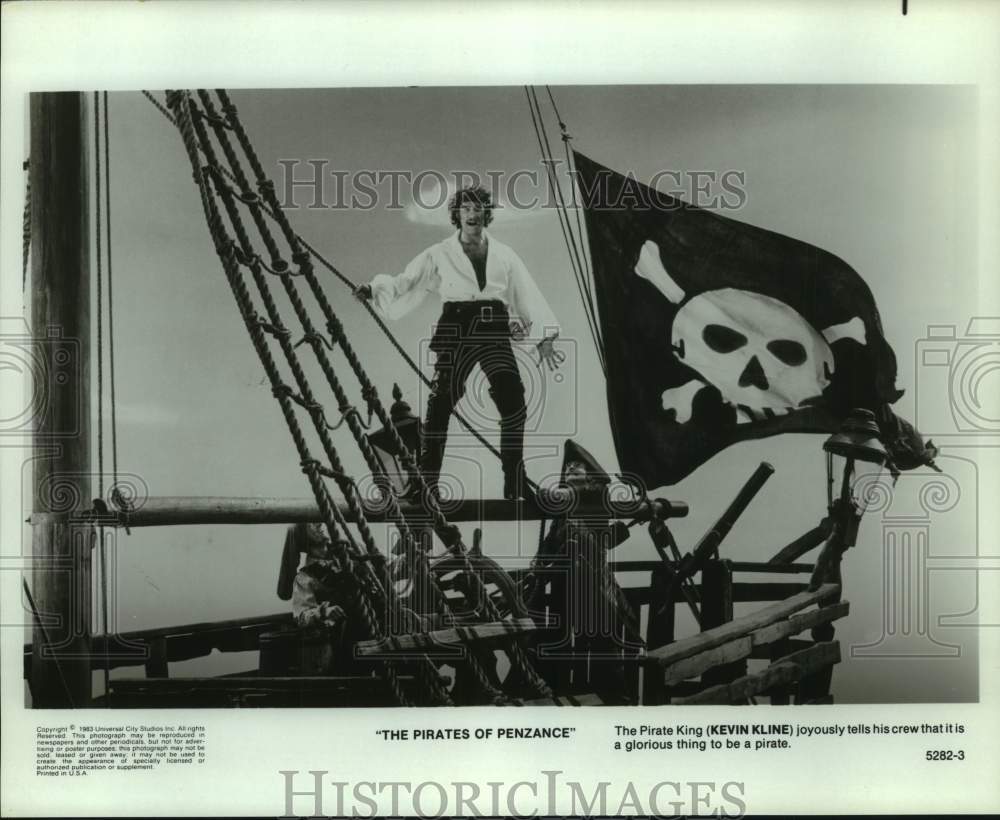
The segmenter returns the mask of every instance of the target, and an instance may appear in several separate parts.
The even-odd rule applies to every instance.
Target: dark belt
[[[442,307],[442,320],[468,320],[477,319],[482,322],[489,323],[498,322],[509,323],[508,309],[504,303],[498,300],[475,300],[477,301],[445,302]]]

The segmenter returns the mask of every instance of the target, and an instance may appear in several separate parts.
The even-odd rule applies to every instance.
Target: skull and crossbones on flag
[[[576,179],[584,207],[597,307],[606,357],[609,409],[621,467],[654,487],[679,481],[720,450],[736,442],[786,432],[834,432],[852,408],[883,409],[903,395],[895,386],[896,359],[884,336],[875,300],[863,279],[844,260],[813,245],[705,210],[650,188],[575,153]]]

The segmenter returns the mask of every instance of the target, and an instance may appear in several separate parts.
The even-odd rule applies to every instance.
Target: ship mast
[[[33,93],[30,98],[30,155],[32,263],[31,272],[31,329],[38,359],[33,390],[40,399],[33,432],[32,599],[34,614],[31,672],[32,705],[43,709],[91,705],[90,619],[91,589],[90,560],[92,527],[84,523],[82,513],[91,506],[90,447],[90,217],[86,102],[82,92]]]

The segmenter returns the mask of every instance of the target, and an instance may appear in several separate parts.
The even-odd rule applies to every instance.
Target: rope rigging
[[[403,464],[415,475],[437,534],[460,563],[482,599],[486,619],[502,620],[473,567],[458,529],[448,522],[420,474],[413,454],[406,448],[334,312],[311,263],[316,253],[293,232],[227,92],[218,91],[223,116],[218,115],[208,91],[197,91],[198,103],[190,92],[168,92],[168,104],[191,163],[208,226],[244,322],[279,403],[333,544],[342,531],[347,539],[341,567],[357,580],[354,607],[371,637],[377,639],[408,621],[365,516],[356,483],[346,476],[323,413],[300,362],[297,347],[311,348],[341,413],[373,475],[384,471],[365,434],[357,409],[352,406],[328,354],[335,344],[346,359],[369,407],[390,432]],[[414,536],[394,494],[382,493],[390,518],[399,530],[416,575],[430,576],[427,555],[413,546]],[[430,660],[422,655],[417,663],[424,703],[446,703],[450,701]],[[298,343],[291,343],[291,332],[282,320],[268,282],[269,275],[277,276],[304,333]],[[539,695],[551,694],[518,644],[513,640],[507,648],[513,669]],[[311,455],[295,409],[298,405],[308,412],[326,458],[325,466]],[[326,338],[315,329],[297,286],[301,277],[321,309],[328,334]],[[464,660],[484,694],[495,703],[505,699],[469,652]],[[358,546],[323,477],[332,477],[346,502],[363,544]],[[271,260],[266,266],[254,249],[239,211],[246,207]],[[283,382],[268,340],[273,338],[292,373],[297,389]],[[386,678],[398,703],[410,702],[398,679],[394,662],[385,665]],[[433,608],[448,619],[452,614],[434,577],[429,577]],[[270,216],[285,241],[294,270],[283,257],[265,216]],[[245,276],[247,271],[265,308],[266,318],[257,315]],[[253,173],[255,192],[230,137],[232,133]],[[229,167],[221,165],[205,124],[209,125]],[[325,259],[321,263],[353,288]]]
[[[371,304],[363,299],[358,301],[402,359],[426,387],[430,388],[432,384],[431,379],[424,374],[419,365],[406,350]],[[358,286],[335,266],[319,251],[301,235],[294,233],[295,241],[325,269],[353,292],[357,292]],[[501,456],[500,451],[456,408],[452,414],[461,425],[484,447],[498,460]],[[142,94],[167,120],[176,125],[174,117],[149,91],[143,89]],[[281,210],[275,198],[274,206],[266,202],[260,205],[273,219],[277,219],[277,211]],[[272,275],[285,275],[285,271],[270,267],[257,257],[261,264]],[[233,183],[237,182],[227,168],[219,168],[219,172]],[[528,478],[528,485],[537,490],[537,484]],[[288,275],[296,276],[300,273],[294,272]]]
[[[555,196],[557,203],[557,214],[578,291],[601,368],[606,376],[607,370],[604,346],[591,287],[590,270],[576,196],[575,176],[568,144],[572,140],[558,111],[550,87],[546,88],[561,131],[561,137],[565,150],[567,171],[570,175],[571,200],[576,216],[577,229],[575,234],[556,167],[558,162],[553,156],[544,118],[535,88],[524,86],[532,122],[543,164],[546,169],[550,192]]]
[[[309,255],[296,248],[295,235],[274,198],[273,184],[267,179],[231,102],[224,92],[218,93],[227,119],[217,116],[211,98],[206,91],[198,91],[207,120],[212,126],[243,196],[239,201],[252,206],[260,205],[260,200],[247,195],[253,192],[225,129],[232,128],[257,178],[258,187],[277,215],[275,219],[288,242],[292,258],[299,266],[296,274],[304,276],[323,310],[330,336],[342,346],[347,354],[350,348],[339,322],[335,316],[311,268]],[[251,216],[271,256],[272,267],[285,273],[279,277],[304,331],[302,341],[309,341],[326,379],[336,398],[344,420],[348,424],[370,470],[376,475],[383,469],[361,428],[361,422],[332,366],[323,336],[316,331],[300,297],[290,269],[281,256],[260,207],[250,207]],[[341,487],[356,518],[369,556],[382,559],[365,522],[356,483],[341,481]],[[343,468],[328,437],[330,426],[326,424],[321,404],[314,404],[310,409],[321,432],[324,447],[336,473],[343,475]],[[387,493],[384,499],[405,543],[412,543],[412,534],[393,494]],[[355,372],[362,384],[362,392],[373,410],[378,397],[358,361]],[[391,580],[382,577],[385,588],[392,590]],[[255,279],[266,286],[263,276],[256,272]],[[248,243],[241,234],[241,245],[246,252]],[[491,699],[497,700],[500,693],[490,690]],[[478,674],[477,679],[488,684],[485,674]],[[442,594],[439,599],[445,608],[444,614],[449,614]],[[478,662],[473,661],[479,672]]]
[[[31,212],[32,208],[31,201],[31,189],[30,158],[23,162],[22,169],[25,173],[25,194],[22,221],[22,292],[26,286],[31,242]]]

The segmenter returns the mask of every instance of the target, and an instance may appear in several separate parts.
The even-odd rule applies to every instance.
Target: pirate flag
[[[834,432],[851,408],[881,409],[897,400],[895,355],[884,337],[874,298],[862,278],[841,259],[813,245],[695,207],[614,172],[575,152],[577,183],[584,203],[598,314],[605,348],[609,410],[621,468],[653,486],[676,483],[730,443],[788,432]]]

